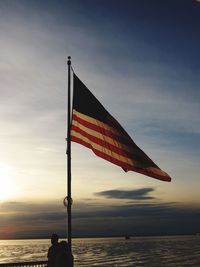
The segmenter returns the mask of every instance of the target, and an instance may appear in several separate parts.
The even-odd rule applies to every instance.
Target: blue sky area
[[[0,238],[50,236],[53,231],[64,236],[67,232],[66,210],[62,203],[63,199],[66,195],[66,150],[67,74],[67,57],[71,55],[73,70],[111,114],[119,121],[140,148],[162,169],[172,177],[172,183],[162,182],[134,172],[125,173],[118,167],[98,158],[89,150],[77,144],[72,144],[72,193],[74,201],[73,208],[73,236],[82,236],[124,235],[128,232],[134,235],[153,234],[177,234],[199,232],[200,219],[199,174],[200,144],[199,140],[200,134],[200,59],[199,49],[200,37],[200,2],[193,0],[124,0],[69,1],[21,0],[0,0],[0,86],[1,100],[0,111],[1,121],[0,144]]]

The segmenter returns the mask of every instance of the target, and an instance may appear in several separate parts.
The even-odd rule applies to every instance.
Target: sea
[[[100,267],[102,266],[107,267],[121,266],[122,267],[136,267],[140,266],[145,267],[163,267],[161,266],[171,267],[175,266],[181,267],[185,266],[189,267],[191,266],[200,267],[200,236],[174,236],[140,237],[132,237],[126,241],[125,238],[91,238],[73,239],[73,253],[75,262],[74,267],[89,267],[93,266]],[[0,263],[21,262],[43,260],[47,260],[47,252],[50,245],[50,240],[43,239],[33,240],[0,240]]]

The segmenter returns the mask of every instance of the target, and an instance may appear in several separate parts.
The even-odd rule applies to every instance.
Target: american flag
[[[87,147],[93,151],[98,156],[112,163],[121,167],[126,172],[130,170],[164,181],[171,181],[170,176],[159,168],[135,143],[122,127],[109,113],[97,99],[82,82],[74,73],[73,76],[74,91],[73,100],[73,105],[71,129],[71,140]]]

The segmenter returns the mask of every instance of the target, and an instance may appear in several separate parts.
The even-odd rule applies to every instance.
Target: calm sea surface
[[[185,266],[193,266],[200,267],[200,236],[169,236],[165,237],[132,237],[129,241],[122,238],[95,238],[77,239],[73,240],[73,252],[75,260],[75,267],[105,266],[103,267],[118,266],[126,267],[131,266],[160,267],[165,266],[167,267],[176,266],[180,267]],[[0,263],[11,262],[46,260],[47,251],[50,244],[50,240],[0,240]]]

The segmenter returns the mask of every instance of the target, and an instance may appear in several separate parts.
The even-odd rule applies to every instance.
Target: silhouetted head
[[[58,243],[58,239],[59,239],[58,235],[55,233],[53,233],[51,237],[51,241],[52,245],[54,245]]]

